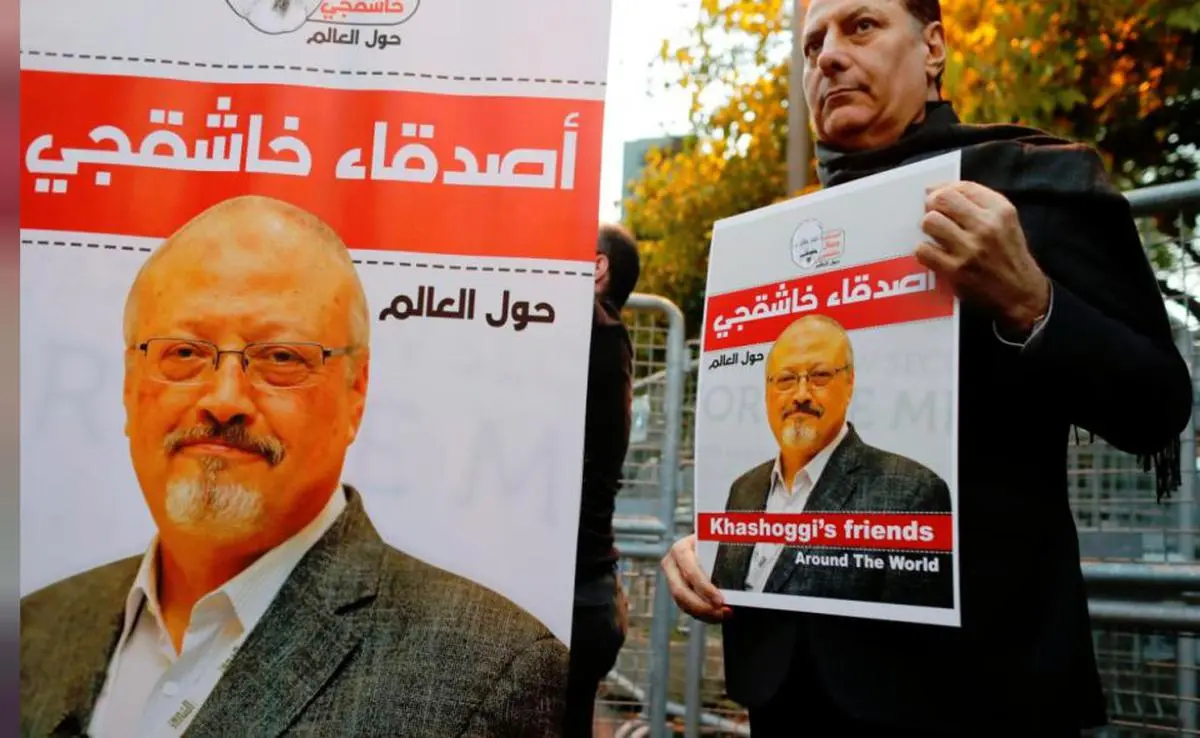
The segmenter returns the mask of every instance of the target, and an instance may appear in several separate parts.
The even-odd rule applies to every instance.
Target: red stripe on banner
[[[858,513],[829,513],[777,514],[740,512],[736,513],[700,513],[697,536],[700,541],[749,544],[770,543],[798,546],[870,549],[895,549],[949,552],[953,550],[953,520],[949,514]]]
[[[874,263],[713,296],[707,300],[704,352],[772,342],[794,321],[811,314],[825,315],[838,321],[848,330],[953,316],[954,298],[952,290],[940,282],[912,256],[906,256]]]
[[[592,260],[596,232],[603,103],[599,101],[446,95],[414,92],[341,90],[272,84],[238,84],[24,70],[20,73],[21,227],[164,238],[203,209],[236,195],[258,194],[291,202],[328,222],[351,248],[512,257]]]

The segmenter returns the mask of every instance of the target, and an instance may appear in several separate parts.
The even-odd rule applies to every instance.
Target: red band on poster
[[[849,330],[953,316],[954,293],[913,257],[907,256],[861,266],[848,268],[713,296],[708,299],[703,350],[707,352],[772,342],[793,322],[807,315],[822,315],[835,319]]]
[[[907,513],[812,513],[794,514],[740,512],[736,513],[700,513],[696,535],[700,541],[747,544],[772,543],[793,546],[828,547],[859,549],[894,549],[949,552],[953,550],[953,520],[949,514]]]
[[[250,192],[287,201],[324,219],[351,248],[524,258],[592,260],[595,247],[603,105],[602,101],[455,95],[379,90],[346,90],[276,84],[239,84],[24,70],[20,72],[21,227],[162,238],[211,205]]]

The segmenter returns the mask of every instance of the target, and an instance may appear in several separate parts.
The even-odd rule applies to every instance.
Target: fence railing
[[[692,531],[692,477],[697,344],[685,341],[683,318],[677,307],[661,297],[636,294],[629,301],[626,321],[635,345],[634,427],[615,524],[631,606],[630,635],[598,702],[598,719],[613,738],[648,738],[750,735],[743,710],[725,696],[719,628],[710,628],[679,613],[664,584],[658,562],[675,539]],[[1111,725],[1096,734],[1097,738],[1129,738],[1146,735],[1200,735],[1196,635],[1200,630],[1200,555],[1196,513],[1197,451],[1195,411],[1182,437],[1182,488],[1161,504],[1155,503],[1153,480],[1132,458],[1083,433],[1070,448],[1069,491],[1079,533],[1083,573],[1088,585],[1096,651],[1109,702]],[[1200,246],[1194,222],[1200,209],[1200,180],[1140,189],[1127,194],[1156,270],[1181,353],[1194,373],[1200,332]]]
[[[1088,587],[1096,653],[1109,704],[1110,726],[1096,733],[1104,738],[1162,735],[1200,735],[1195,633],[1200,632],[1200,570],[1197,546],[1196,491],[1197,478],[1196,407],[1182,436],[1181,488],[1164,504],[1154,503],[1153,480],[1131,459],[1099,441],[1072,448],[1071,499],[1080,536],[1082,565]],[[1143,234],[1143,242],[1154,263],[1179,349],[1196,381],[1197,342],[1200,338],[1200,247],[1196,237],[1196,215],[1200,208],[1200,180],[1139,189],[1127,194]]]

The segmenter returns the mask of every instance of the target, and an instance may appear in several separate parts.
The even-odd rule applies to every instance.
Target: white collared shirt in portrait
[[[178,655],[163,622],[157,592],[158,538],[151,542],[126,600],[123,630],[109,663],[105,684],[95,706],[88,733],[93,738],[144,738],[179,735],[179,729],[198,711],[216,683],[235,646],[257,625],[298,563],[335,522],[347,505],[341,484],[322,510],[308,525],[213,592],[200,599],[194,607]]]
[[[848,425],[843,423],[835,439],[824,448],[802,469],[797,472],[790,489],[785,486],[779,455],[777,456],[771,477],[771,486],[764,513],[769,514],[794,514],[803,512],[811,493],[834,452],[848,434]],[[780,543],[755,543],[745,583],[748,591],[761,593],[785,545]]]

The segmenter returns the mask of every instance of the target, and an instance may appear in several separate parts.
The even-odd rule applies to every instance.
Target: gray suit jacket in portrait
[[[346,486],[348,506],[339,519],[299,563],[184,734],[189,738],[302,736],[414,738],[485,737],[542,738],[559,734],[564,706],[568,649],[535,618],[503,597],[479,585],[419,561],[387,545],[373,528],[356,490]],[[81,736],[85,733],[123,624],[125,600],[139,567],[140,557],[133,557],[76,575],[25,597],[20,604],[20,701],[22,736]]]
[[[863,601],[873,603],[953,608],[954,604],[952,560],[948,554],[911,554],[910,558],[937,559],[939,571],[935,573],[890,568],[888,552],[875,554],[886,561],[882,568],[857,567],[854,553],[863,553],[865,549],[820,549],[809,546],[784,547],[762,591],[769,593]],[[804,512],[906,512],[947,513],[952,510],[947,484],[932,471],[915,461],[865,444],[851,424],[844,439],[831,456],[805,506]],[[750,470],[733,482],[726,506],[726,512],[765,512],[775,461],[770,460]],[[712,580],[721,589],[744,590],[754,546],[746,544],[720,544],[714,566]],[[836,557],[849,565],[797,564],[797,553]]]

